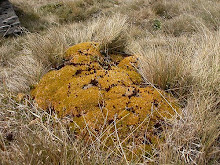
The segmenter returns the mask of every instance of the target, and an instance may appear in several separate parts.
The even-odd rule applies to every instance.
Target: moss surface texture
[[[154,147],[164,138],[162,133],[164,124],[167,120],[172,119],[178,109],[172,97],[163,91],[156,89],[148,85],[144,85],[142,77],[137,71],[138,65],[138,60],[135,56],[121,55],[116,54],[107,56],[102,55],[99,50],[99,43],[87,42],[70,47],[65,54],[65,64],[61,69],[51,71],[44,75],[36,87],[31,93],[39,107],[45,110],[52,109],[57,113],[59,117],[67,117],[71,118],[70,126],[77,136],[86,139],[100,140],[106,146],[117,143],[117,135],[121,141],[122,146],[131,146],[137,144],[146,150],[150,151]],[[161,94],[167,99],[165,100],[161,95]],[[85,133],[89,130],[90,133]]]

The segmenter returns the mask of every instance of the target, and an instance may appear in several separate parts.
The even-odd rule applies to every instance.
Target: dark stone
[[[19,19],[16,14],[11,3],[7,0],[0,0],[0,36],[4,36],[3,37],[11,35],[16,35],[21,33],[21,30],[20,23]]]

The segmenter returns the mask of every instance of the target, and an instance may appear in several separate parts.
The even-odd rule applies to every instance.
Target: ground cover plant
[[[156,0],[85,0],[43,0],[11,0],[23,25],[24,35],[0,39],[0,164],[142,164],[220,164],[219,149],[219,107],[220,39],[220,2],[216,0],[207,1],[203,0]],[[132,73],[133,79],[137,85],[141,81],[141,88],[148,87],[164,97],[170,95],[178,105],[178,114],[172,120],[166,119],[161,120],[157,119],[152,120],[154,131],[148,131],[151,136],[144,134],[143,125],[147,127],[150,122],[146,122],[134,124],[136,117],[118,120],[113,115],[111,120],[106,120],[107,124],[103,125],[104,121],[98,128],[93,130],[88,123],[84,128],[85,136],[79,137],[78,130],[69,127],[76,121],[69,114],[56,113],[56,108],[61,109],[54,95],[54,106],[44,107],[45,103],[38,100],[45,100],[45,96],[40,93],[36,94],[36,90],[42,89],[47,82],[46,77],[53,73],[60,75],[65,68],[81,67],[85,65],[83,61],[89,60],[84,57],[80,64],[76,61],[69,62],[66,58],[69,48],[80,43],[98,43],[100,57],[92,56],[88,59],[101,64],[101,68],[91,69],[77,71],[77,76],[81,76],[102,70],[109,72],[109,68],[117,68],[110,74],[117,75],[119,69],[121,74],[126,71],[120,69],[120,61],[131,55],[138,59],[138,65],[130,63],[134,70],[125,72]],[[92,81],[83,86],[83,89],[100,88],[100,93],[104,91],[101,82]],[[106,87],[107,93],[113,91],[111,95],[118,96],[118,91],[128,90],[126,84],[121,84],[121,89],[115,89],[113,85],[111,90]],[[102,115],[101,110],[104,105],[100,104],[96,109],[98,113],[93,118]],[[123,120],[127,122],[125,131],[117,125]],[[136,98],[127,91],[123,97],[127,97],[131,95],[131,99]],[[121,81],[126,79],[125,75],[115,79]],[[114,97],[104,93],[103,99]],[[168,110],[173,105],[168,98]],[[82,119],[83,115],[76,114],[76,118]],[[126,137],[131,139],[125,146]],[[134,112],[128,106],[126,111]],[[160,141],[152,136],[162,137]],[[138,106],[147,106],[140,102]],[[103,143],[103,138],[108,140]],[[146,138],[142,142],[141,138]]]

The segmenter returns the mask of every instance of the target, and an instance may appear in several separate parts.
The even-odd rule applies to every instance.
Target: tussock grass
[[[4,71],[1,72],[1,77],[3,82],[3,78],[6,85],[11,90],[16,92],[21,91],[27,90],[37,82],[43,74],[49,70],[54,68],[58,68],[62,64],[63,60],[63,55],[66,50],[69,46],[74,45],[78,43],[89,41],[95,41],[101,43],[101,47],[105,52],[114,51],[123,51],[126,45],[125,37],[126,29],[127,31],[126,17],[119,14],[120,15],[115,15],[109,18],[105,17],[93,20],[83,25],[81,24],[73,24],[48,30],[48,34],[41,35],[36,33],[37,34],[29,34],[20,41],[19,39],[14,41],[16,43],[10,48],[3,44],[2,47],[4,51],[0,53],[2,54],[0,59],[9,67],[5,67]],[[18,46],[17,53],[15,50]],[[10,52],[12,48],[13,52]]]
[[[206,31],[206,32],[198,36],[191,38],[184,37],[178,38],[150,37],[133,42],[129,47],[131,51],[139,55],[142,63],[140,71],[147,79],[147,81],[159,86],[160,88],[172,90],[180,96],[179,99],[183,99],[188,102],[184,105],[182,119],[178,121],[174,124],[172,129],[168,129],[166,133],[166,143],[161,146],[161,154],[159,160],[158,160],[160,164],[207,164],[208,162],[212,164],[217,164],[218,160],[219,148],[217,139],[219,138],[219,96],[220,87],[219,84],[219,50],[219,32],[213,33]]]
[[[140,72],[146,77],[148,81],[165,90],[170,89],[174,89],[181,92],[182,96],[189,89],[191,84],[192,78],[191,73],[190,56],[191,46],[188,39],[184,37],[180,38],[164,37],[163,36],[159,37],[148,36],[148,37],[138,40],[134,41],[130,44],[128,49],[134,54],[140,56],[141,65]]]
[[[95,0],[77,1],[64,0],[60,1],[56,0],[27,0],[10,0],[18,9],[18,15],[24,16],[21,20],[29,32],[17,38],[0,39],[0,147],[0,164],[135,164],[140,163],[147,164],[151,163],[162,164],[219,164],[219,93],[220,89],[219,82],[220,30],[219,32],[220,4],[218,0],[207,1],[203,0],[197,1],[184,0],[176,1],[161,0],[157,1],[151,0],[119,1]],[[125,152],[128,148],[120,146],[124,139],[118,139],[117,135],[121,131],[116,128],[112,138],[117,140],[112,148],[105,148],[103,143],[99,141],[99,135],[92,133],[90,129],[84,130],[96,138],[90,145],[81,139],[77,139],[69,130],[68,126],[69,118],[58,119],[52,111],[45,112],[39,109],[29,95],[30,90],[40,79],[45,73],[62,65],[63,54],[69,46],[85,41],[95,41],[101,43],[102,52],[107,54],[111,52],[132,53],[139,57],[141,65],[139,71],[146,79],[146,83],[150,83],[173,94],[180,102],[182,109],[182,119],[174,121],[173,125],[165,127],[164,135],[167,140],[151,154],[144,152],[138,157],[134,154],[131,161],[127,160]],[[25,98],[21,101],[16,95],[21,92],[25,92]],[[62,4],[60,8],[53,8],[53,4]],[[69,12],[73,8],[73,13]],[[134,149],[138,146],[133,145]]]
[[[219,155],[219,149],[217,140],[219,137],[219,124],[217,124],[219,120],[219,113],[217,116],[218,108],[212,105],[216,105],[216,98],[212,96],[206,96],[200,97],[201,93],[197,93],[188,101],[188,105],[183,111],[183,120],[176,123],[166,134],[166,143],[161,146],[162,154],[160,158],[160,163],[164,164],[172,162],[174,164],[209,164],[207,163],[214,164],[218,164]]]
[[[153,10],[155,13],[157,15],[165,19],[170,19],[176,16],[180,15],[180,8],[179,10],[180,6],[177,4],[179,3],[174,1],[158,0],[160,1],[156,1],[153,5]]]
[[[46,14],[52,14],[56,15],[59,19],[60,24],[61,23],[74,22],[78,22],[85,21],[91,18],[96,17],[101,13],[106,12],[103,10],[106,10],[113,7],[116,4],[118,4],[118,2],[114,0],[109,1],[107,0],[78,0],[72,1],[68,0],[70,1],[63,1],[56,3],[49,4],[42,6],[41,6],[40,10],[41,10]]]
[[[175,18],[171,20],[165,22],[163,28],[166,33],[172,35],[176,37],[184,35],[192,35],[198,32],[200,29],[202,25],[195,18],[189,15],[182,15],[180,16]],[[199,27],[199,23],[200,25]]]
[[[1,148],[0,156],[1,164],[104,164],[124,164],[124,161],[114,148],[109,150],[102,147],[102,142],[97,140],[90,143],[83,142],[83,139],[77,139],[74,135],[69,132],[68,124],[71,119],[65,118],[61,120],[54,116],[52,111],[45,112],[38,109],[27,95],[23,102],[17,102],[11,98],[13,96],[6,92],[7,93],[1,93],[0,101],[5,103],[1,108],[6,108],[0,112],[1,126],[2,126],[0,136],[0,150]],[[6,115],[7,113],[7,120],[2,117]]]

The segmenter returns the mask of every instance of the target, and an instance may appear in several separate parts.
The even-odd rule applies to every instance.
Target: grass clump
[[[164,0],[160,0],[156,2],[153,5],[153,10],[155,13],[157,15],[165,19],[170,19],[176,16],[180,15],[180,10],[178,4],[171,2],[169,2]]]
[[[178,95],[180,100],[183,99],[183,121],[181,120],[177,122],[173,129],[167,131],[166,137],[171,137],[164,146],[160,161],[163,165],[169,162],[178,163],[192,163],[190,160],[204,164],[208,162],[217,163],[218,161],[217,155],[218,151],[217,142],[219,135],[217,120],[219,120],[218,110],[219,100],[219,84],[216,83],[219,82],[219,67],[217,63],[219,63],[219,48],[217,48],[219,43],[219,32],[212,34],[209,31],[204,34],[193,38],[180,38],[173,40],[167,40],[161,43],[162,39],[160,37],[160,42],[155,42],[151,43],[153,39],[147,41],[143,47],[143,40],[138,42],[140,47],[137,48],[135,52],[139,53],[144,60],[142,65],[141,72],[148,82],[156,84],[161,88],[172,90]],[[164,160],[163,157],[168,157],[168,160]],[[173,56],[168,56],[170,52]],[[182,153],[185,150],[187,154]],[[206,52],[211,49],[211,52]]]
[[[44,6],[41,7],[41,10],[46,13],[50,13],[54,14],[58,16],[59,20],[60,23],[73,22],[85,21],[87,19],[91,18],[92,14],[95,14],[99,10],[93,7],[91,8],[88,8],[88,6],[83,4],[82,2],[81,4],[75,3],[59,3],[57,4],[51,4]]]
[[[71,1],[55,3],[56,4],[50,4],[43,6],[41,6],[40,10],[47,14],[54,14],[58,16],[60,23],[76,22],[85,21],[93,17],[96,17],[103,9],[112,7],[113,4],[116,4],[116,1],[111,1],[101,0],[103,1],[96,0],[88,1],[76,0],[78,1],[71,2]]]
[[[22,85],[22,90],[29,89],[29,86],[34,85],[31,83],[36,81],[36,75],[32,75],[32,72],[29,74],[22,76],[25,79],[33,78],[33,81],[19,81],[19,79],[13,78],[19,75],[21,75],[23,70],[28,73],[28,68],[35,68],[38,74],[37,78],[44,73],[52,68],[58,68],[63,62],[63,55],[66,49],[70,46],[79,43],[89,41],[95,41],[101,43],[101,50],[104,52],[123,52],[126,45],[124,37],[126,30],[127,25],[126,22],[126,17],[119,15],[115,15],[110,18],[104,17],[97,19],[92,20],[85,25],[78,24],[74,24],[64,27],[57,27],[52,30],[49,30],[49,33],[44,35],[36,34],[31,34],[24,37],[22,41],[18,39],[14,44],[17,46],[10,48],[16,50],[16,51],[9,53],[9,49],[2,52],[2,61],[6,61],[5,62],[7,73],[1,72],[1,77],[4,77],[8,87],[13,91],[20,91],[18,90]],[[25,58],[34,60],[36,62],[24,62],[20,63],[20,57],[21,59]],[[2,45],[3,49],[7,44],[7,43]],[[18,85],[14,84],[16,81]],[[16,69],[21,67],[22,69]],[[8,85],[12,83],[13,85]],[[37,65],[33,64],[36,63]]]
[[[143,39],[132,42],[129,47],[130,51],[134,53],[139,55],[142,60],[142,66],[140,72],[146,77],[147,81],[151,82],[156,85],[165,90],[169,89],[178,88],[178,84],[184,88],[184,83],[190,81],[190,65],[188,64],[189,60],[188,60],[186,55],[181,54],[181,49],[186,49],[180,46],[187,46],[182,42],[183,38],[180,39],[166,38],[163,37],[157,38],[151,37],[147,37]],[[179,51],[175,48],[179,47]]]
[[[44,30],[48,27],[48,23],[44,20],[37,14],[29,11],[22,10],[21,8],[17,7],[15,7],[15,11],[18,16],[21,23],[24,28],[29,30],[31,32],[43,31]],[[38,24],[38,26],[35,25]]]
[[[177,17],[171,20],[165,22],[163,28],[166,33],[174,36],[177,37],[184,35],[191,35],[199,31],[199,28],[201,28],[199,24],[195,18],[188,15],[182,15],[179,17]]]

